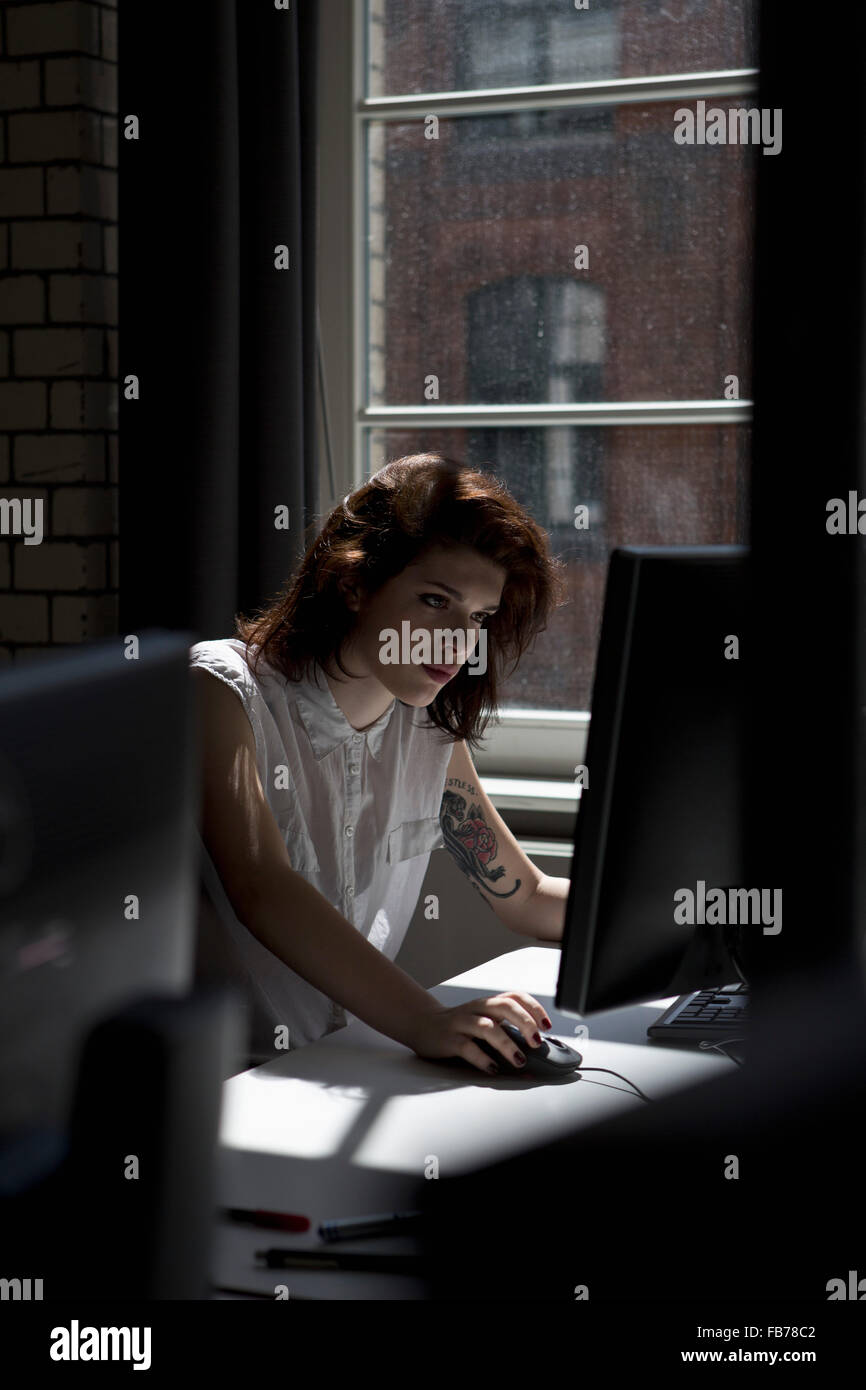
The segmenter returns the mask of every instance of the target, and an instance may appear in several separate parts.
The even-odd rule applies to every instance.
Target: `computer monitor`
[[[82,1045],[91,1027],[141,995],[184,996],[192,986],[198,880],[195,827],[198,770],[188,670],[189,634],[150,630],[139,635],[137,652],[130,640],[113,636],[34,660],[5,672],[0,680],[0,1192],[6,1199],[63,1160]]]
[[[729,888],[744,886],[741,802],[746,644],[747,546],[625,546],[611,553],[594,681],[585,769],[577,820],[556,1001],[561,1012],[575,1016],[743,981],[742,932],[761,928],[711,919],[728,916]]]

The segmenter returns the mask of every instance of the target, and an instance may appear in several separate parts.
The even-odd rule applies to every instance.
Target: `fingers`
[[[512,991],[501,997],[517,1001],[532,1017],[539,1028],[548,1030],[552,1027],[552,1023],[543,1006],[529,993],[522,991]]]
[[[497,1065],[477,1044],[472,1042],[470,1038],[465,1037],[458,1049],[458,1054],[482,1072],[493,1074],[501,1074],[506,1068],[502,1065]]]
[[[508,1062],[522,1069],[526,1064],[525,1056],[515,1043],[492,1018],[481,1016],[476,1016],[462,1022],[462,1028],[475,1036],[481,1038]],[[487,1072],[490,1068],[491,1059],[482,1048],[472,1041],[470,1037],[465,1037],[461,1055]],[[527,1050],[538,1045],[535,1041],[526,1043]],[[530,1038],[535,1030],[534,1023],[530,1023]],[[510,1067],[506,1067],[505,1071],[510,1071]]]
[[[471,1007],[479,1012],[482,1017],[486,1016],[495,1020],[505,1020],[516,1025],[520,1030],[529,1047],[537,1047],[539,1044],[533,1036],[543,1030],[547,1031],[553,1026],[543,1006],[530,994],[520,991],[514,991],[489,998],[472,1001]]]

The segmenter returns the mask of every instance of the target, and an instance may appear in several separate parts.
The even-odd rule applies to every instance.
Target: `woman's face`
[[[411,706],[424,707],[431,703],[440,689],[459,671],[462,657],[483,674],[486,636],[476,656],[480,631],[499,603],[507,572],[469,547],[450,548],[437,545],[431,547],[371,596],[352,596],[347,602],[360,615],[357,625],[343,647],[342,662],[354,677],[375,677],[392,695]],[[464,643],[463,651],[455,640],[450,658],[445,634],[461,631]],[[441,670],[428,670],[427,661],[434,667],[438,663]]]

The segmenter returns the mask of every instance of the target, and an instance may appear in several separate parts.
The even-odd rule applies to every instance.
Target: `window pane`
[[[676,101],[442,119],[435,139],[425,139],[423,121],[368,123],[368,403],[396,405],[722,399],[726,392],[750,399],[752,269],[756,144],[681,145],[674,142]],[[711,103],[726,110],[753,105],[751,97],[730,96]]]
[[[748,544],[751,428],[748,424],[671,426],[388,430],[375,429],[368,432],[367,472],[372,473],[388,461],[414,452],[437,451],[496,474],[550,536],[552,552],[567,563],[567,599],[503,688],[502,703],[519,707],[564,710],[589,710],[609,553],[615,546],[627,544]],[[588,507],[589,529],[575,529],[575,506]]]
[[[576,10],[571,0],[434,0],[367,0],[368,92],[369,97],[467,90],[756,67],[758,6],[755,0],[732,4],[724,0],[593,0],[588,9]]]

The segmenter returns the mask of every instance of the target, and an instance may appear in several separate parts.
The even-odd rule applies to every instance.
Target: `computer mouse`
[[[512,1076],[525,1075],[546,1079],[558,1078],[578,1070],[582,1064],[581,1054],[552,1035],[541,1034],[542,1042],[540,1046],[532,1046],[527,1043],[519,1028],[511,1022],[502,1022],[500,1026],[527,1059],[525,1065],[514,1064],[486,1039],[474,1038],[475,1042],[498,1066],[503,1074]]]

